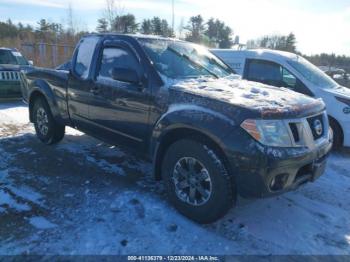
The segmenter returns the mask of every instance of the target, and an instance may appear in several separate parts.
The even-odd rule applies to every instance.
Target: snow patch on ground
[[[315,182],[307,184],[296,191],[277,197],[252,201],[240,199],[237,207],[231,210],[226,217],[214,224],[203,226],[193,223],[176,212],[166,200],[161,184],[154,182],[151,172],[151,164],[118,148],[104,144],[75,130],[68,128],[66,137],[59,146],[49,147],[41,144],[33,134],[33,127],[24,120],[28,116],[26,107],[16,104],[0,107],[0,122],[2,127],[11,125],[3,134],[0,130],[0,253],[11,255],[24,253],[73,255],[96,254],[138,254],[142,255],[169,254],[205,254],[230,255],[234,254],[265,255],[271,254],[296,255],[350,255],[350,153],[347,151],[331,154],[325,175]],[[36,165],[44,160],[47,165]]]
[[[35,227],[35,228],[40,229],[51,229],[56,227],[58,226],[54,224],[49,221],[43,217],[33,217],[29,219],[29,223]]]
[[[23,211],[28,211],[32,209],[30,205],[35,204],[43,207],[42,199],[42,195],[40,193],[36,192],[29,187],[25,186],[16,185],[14,179],[10,178],[10,175],[8,174],[8,170],[2,171],[0,169],[0,213],[7,212],[7,210],[15,210],[20,212]]]
[[[29,122],[28,112],[25,114],[23,114],[24,110],[27,110],[27,106],[21,102],[17,102],[13,103],[0,103],[1,122],[11,123],[22,124],[28,124]]]
[[[5,190],[4,189],[0,189],[0,206],[6,206],[11,209],[13,209],[17,211],[29,211],[30,209],[30,207],[26,204],[24,204],[20,203],[13,198],[10,194],[10,193],[5,192]],[[2,207],[3,212],[5,211],[4,207],[3,209]]]

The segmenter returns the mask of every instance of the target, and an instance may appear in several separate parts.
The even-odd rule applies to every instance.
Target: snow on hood
[[[323,102],[292,91],[288,89],[269,86],[259,83],[243,80],[233,76],[231,77],[218,79],[210,78],[202,78],[198,79],[184,80],[172,83],[171,88],[219,100],[242,107],[259,110],[263,113],[269,113],[274,112],[283,113],[297,110],[308,109],[315,107],[324,106]]]

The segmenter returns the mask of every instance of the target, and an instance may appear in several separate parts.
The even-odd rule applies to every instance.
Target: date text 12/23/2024
[[[220,261],[220,258],[217,256],[128,256],[127,259],[129,261]]]

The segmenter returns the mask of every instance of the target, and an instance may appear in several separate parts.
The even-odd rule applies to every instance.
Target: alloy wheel
[[[49,127],[48,116],[44,108],[40,107],[37,111],[36,116],[36,120],[38,129],[40,133],[44,136],[46,136],[48,133]]]
[[[199,206],[203,205],[208,202],[211,196],[212,192],[212,183],[209,172],[205,166],[198,160],[192,157],[184,157],[179,160],[175,165],[173,172],[173,182],[175,187],[175,191],[178,198],[182,201],[188,204],[195,206]]]

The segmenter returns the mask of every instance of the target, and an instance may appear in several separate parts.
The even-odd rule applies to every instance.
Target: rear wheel
[[[222,159],[208,145],[191,140],[181,140],[171,145],[164,158],[162,166],[162,174],[166,184],[168,196],[170,201],[182,214],[195,221],[201,223],[212,223],[224,216],[233,205],[236,198],[236,193],[233,181],[223,163]]]
[[[65,126],[60,124],[56,122],[52,115],[50,108],[45,99],[39,97],[34,103],[33,110],[32,115],[33,113],[33,120],[36,132],[37,137],[44,143],[50,145],[55,144],[59,142],[63,139],[65,132]]]

